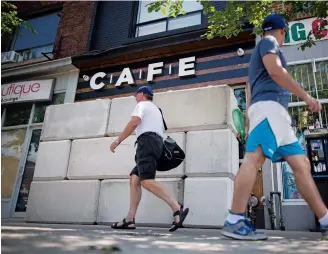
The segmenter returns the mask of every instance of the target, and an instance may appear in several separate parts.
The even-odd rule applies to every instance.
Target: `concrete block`
[[[214,226],[219,227],[223,226],[228,211],[231,207],[231,204],[233,192],[233,182],[230,178],[224,177],[209,177],[207,178],[188,178],[185,180],[184,203],[185,207],[191,208],[189,214],[184,223],[187,226]]]
[[[171,91],[155,94],[154,99],[154,103],[162,109],[169,131],[173,132],[210,129],[226,128],[228,125],[232,125],[231,113],[232,109],[237,107],[237,102],[232,90],[229,86],[223,85],[225,86],[212,86],[203,88],[199,88],[175,91]]]
[[[91,224],[96,221],[100,186],[100,181],[95,180],[87,181],[69,181],[44,181],[32,182],[27,209],[25,220],[29,222],[40,222],[63,223],[78,223]]]
[[[119,145],[114,154],[110,152],[109,148],[112,142],[116,140],[117,137],[112,137],[91,139],[75,140],[73,141],[72,146],[68,170],[67,177],[69,179],[89,179],[128,178],[131,171],[135,166],[135,158],[136,148],[134,145],[136,140],[136,136],[130,136]],[[157,172],[157,177],[180,177],[184,175],[184,162],[178,167],[166,172]],[[183,150],[185,150],[185,133],[173,133],[169,135],[178,142]]]
[[[107,135],[110,136],[118,136],[124,129],[126,125],[131,119],[131,115],[134,109],[137,104],[135,98],[132,96],[128,97],[120,98],[115,98],[112,100],[110,113],[108,126],[107,131]]]
[[[175,132],[210,129],[226,128],[228,125],[232,125],[232,117],[231,115],[232,109],[237,108],[237,101],[232,90],[229,86],[224,85],[220,86],[211,86],[203,88],[199,88],[164,92],[155,94],[154,99],[154,103],[163,110],[164,117],[169,129],[168,132]],[[112,136],[116,136],[123,131],[124,128],[130,119],[131,114],[136,104],[134,97],[128,97],[124,98],[116,98],[112,100],[111,110],[108,124],[107,135]]]
[[[66,140],[64,141],[56,141],[42,142],[40,143],[36,161],[35,170],[33,180],[62,180],[66,178],[67,174],[68,165],[71,146],[71,141]]]
[[[72,146],[67,177],[70,179],[95,179],[118,178],[128,178],[131,171],[135,165],[135,149],[134,144],[136,140],[136,136],[130,136],[119,145],[113,154],[110,150],[111,143],[115,141],[117,137],[97,138],[93,139],[73,140]]]
[[[48,106],[46,111],[41,140],[46,141],[50,141],[70,139],[87,138],[100,137],[105,136],[108,120],[111,100],[107,99],[101,99],[92,101]]]
[[[97,223],[111,223],[121,221],[127,213],[129,208],[129,200],[130,196],[129,191],[129,180],[105,180],[101,182],[101,187]],[[172,211],[168,205],[163,201],[144,189],[142,191],[142,198],[137,212],[136,219],[136,224],[153,225],[167,225],[173,223],[173,216]],[[157,181],[165,186],[172,195],[177,198],[178,202],[183,202],[183,180],[168,178],[166,179],[158,179]]]
[[[230,129],[221,129],[219,130],[197,131],[187,133],[186,154],[186,172],[187,176],[204,176],[208,175],[217,176],[229,176],[233,177],[231,174],[235,175],[239,168],[239,157],[238,142]]]
[[[1,217],[2,219],[6,218],[10,218],[10,200],[1,200]]]

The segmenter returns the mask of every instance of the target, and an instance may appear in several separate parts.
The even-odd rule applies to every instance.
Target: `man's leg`
[[[141,181],[141,186],[161,199],[167,203],[171,208],[173,212],[180,210],[180,206],[176,199],[170,195],[170,194],[164,186],[158,183],[154,180],[152,179],[148,179],[150,180],[145,180]],[[175,221],[178,222],[179,222],[179,216],[175,216]]]
[[[141,188],[140,179],[137,175],[133,174],[131,174],[130,179],[130,206],[129,211],[126,217],[125,218],[126,222],[131,222],[134,220],[139,203],[140,203],[142,192]],[[122,226],[123,224],[123,222],[119,222],[115,225],[118,227]],[[136,226],[135,225],[134,223],[127,226],[132,228]]]
[[[221,234],[227,237],[240,240],[264,240],[268,237],[264,234],[259,233],[255,233],[252,227],[245,217],[245,213],[247,205],[248,200],[252,190],[255,182],[258,169],[262,166],[265,160],[265,156],[263,155],[262,150],[260,146],[258,146],[255,152],[250,152],[245,154],[244,160],[237,174],[234,185],[234,190],[232,207],[231,211],[228,216]]]
[[[128,221],[132,221],[135,217],[141,198],[142,192],[141,188],[140,179],[137,175],[132,174],[130,178],[130,206],[128,214],[126,217],[127,222]]]
[[[251,193],[256,180],[258,170],[263,164],[265,160],[265,156],[263,154],[260,145],[254,153],[246,153],[242,164],[236,176],[234,184],[234,190],[232,206],[231,212],[235,214],[241,214],[245,212],[247,205],[248,200]]]
[[[328,231],[328,213],[327,208],[323,202],[321,197],[315,184],[310,172],[310,164],[308,160],[305,155],[296,155],[292,156],[288,156],[284,158],[293,170],[294,175],[298,191],[299,191],[301,195],[308,204],[319,220],[321,225],[327,227],[327,233]],[[328,233],[326,236],[328,241]]]

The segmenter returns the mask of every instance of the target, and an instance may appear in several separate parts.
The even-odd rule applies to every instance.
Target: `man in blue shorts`
[[[287,161],[293,170],[298,190],[319,219],[323,239],[328,240],[328,211],[322,200],[310,173],[310,163],[304,154],[291,126],[291,119],[288,113],[288,105],[291,92],[304,101],[312,112],[321,112],[321,103],[309,95],[296,83],[286,69],[287,65],[284,57],[280,49],[285,39],[286,22],[282,15],[274,13],[266,17],[262,24],[263,36],[261,40],[256,46],[253,51],[249,65],[249,87],[251,98],[250,106],[248,110],[249,129],[244,160],[235,179],[233,200],[232,207],[222,231],[222,235],[239,240],[264,240],[268,238],[265,234],[256,232],[245,217],[245,211],[249,197],[256,179],[257,169],[261,168],[266,158],[270,159],[274,162]]]

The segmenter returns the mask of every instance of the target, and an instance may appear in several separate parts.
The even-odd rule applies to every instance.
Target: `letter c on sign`
[[[98,78],[104,78],[106,75],[106,73],[102,72],[97,72],[99,73],[94,74],[91,79],[90,82],[90,87],[94,90],[98,90],[104,87],[106,85],[102,82],[101,82],[98,84],[96,84],[97,77]]]

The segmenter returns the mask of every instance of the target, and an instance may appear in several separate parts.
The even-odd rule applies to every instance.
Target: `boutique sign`
[[[90,88],[94,90],[98,90],[102,88],[106,85],[103,81],[103,78],[110,77],[109,84],[113,84],[114,83],[116,87],[122,86],[122,84],[126,83],[130,85],[135,85],[135,79],[129,67],[123,69],[115,83],[113,81],[113,74],[108,74],[104,72],[98,72],[94,74],[91,78],[85,74],[82,78],[86,81],[90,81]],[[179,77],[186,77],[195,75],[195,56],[191,57],[179,59],[178,74]],[[146,79],[148,83],[154,82],[155,76],[158,75],[162,75],[164,67],[164,62],[153,63],[148,65]],[[172,68],[172,64],[169,64],[169,75],[173,75]],[[143,75],[143,71],[141,68],[139,71],[139,79],[142,79]]]
[[[54,79],[50,79],[48,80],[44,80],[30,81],[5,84],[1,86],[1,104],[6,104],[23,102],[34,101],[46,101],[51,100],[52,96]]]
[[[317,35],[319,31],[320,26],[323,26],[325,21],[324,19],[310,18],[311,19],[307,19],[291,22],[290,21],[288,25],[289,27],[284,44],[284,46],[293,45],[299,44],[305,42],[310,31],[312,30],[315,35]],[[323,29],[322,33],[321,34],[321,40],[323,40],[328,39],[328,33],[327,29]],[[312,37],[314,37],[313,34]]]

